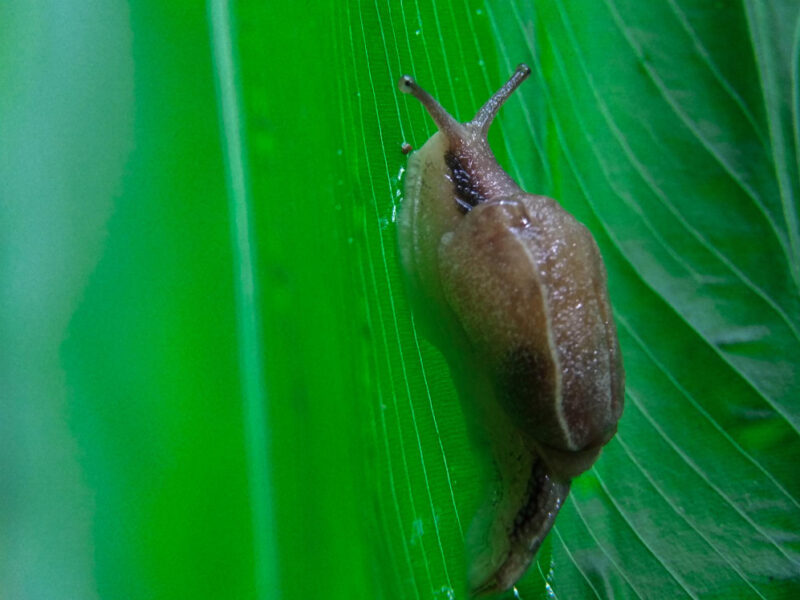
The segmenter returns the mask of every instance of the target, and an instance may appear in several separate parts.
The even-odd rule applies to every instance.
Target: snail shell
[[[461,387],[462,402],[473,403],[481,415],[478,420],[492,446],[502,489],[487,505],[489,532],[468,535],[474,555],[470,569],[470,588],[475,595],[509,589],[527,569],[568,494],[571,479],[592,466],[603,447],[615,433],[623,406],[624,372],[607,289],[607,276],[599,250],[590,232],[551,198],[525,193],[498,164],[488,144],[487,132],[500,107],[530,73],[528,66],[520,65],[506,84],[492,96],[469,123],[459,123],[408,75],[400,78],[399,88],[422,102],[439,129],[419,150],[410,154],[404,199],[399,218],[400,255],[412,297],[412,305],[429,337],[444,352],[455,379],[471,382]]]

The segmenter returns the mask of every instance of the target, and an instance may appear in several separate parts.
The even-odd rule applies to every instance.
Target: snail
[[[526,571],[568,495],[571,480],[593,466],[602,448],[616,432],[623,406],[624,370],[607,288],[607,272],[592,234],[553,199],[524,192],[499,165],[488,144],[487,131],[500,108],[531,72],[523,63],[468,123],[459,123],[408,74],[399,79],[400,90],[419,99],[440,130],[409,158],[404,199],[398,219],[399,251],[415,314],[425,334],[444,353],[463,402],[477,417],[475,421],[491,449],[499,484],[470,527],[466,542],[473,555],[468,575],[471,592],[476,596],[510,589]]]

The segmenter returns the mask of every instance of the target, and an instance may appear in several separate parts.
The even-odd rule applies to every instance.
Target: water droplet
[[[479,8],[479,9],[476,10],[476,14],[480,16],[481,15],[483,14],[483,10]]]
[[[478,62],[478,65],[482,67],[484,66],[484,62],[481,58]]]
[[[410,540],[411,544],[416,544],[417,540],[421,538],[424,533],[423,523],[421,519],[417,519],[412,522],[412,534]]]
[[[546,582],[545,588],[546,590],[547,595],[551,600],[555,600],[556,597],[553,589],[549,582]]]
[[[340,156],[343,154],[343,151],[340,147],[336,152],[337,155]]]
[[[415,32],[415,35],[419,36],[421,33],[421,29],[417,29]]]

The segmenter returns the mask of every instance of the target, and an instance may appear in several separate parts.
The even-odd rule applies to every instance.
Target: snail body
[[[475,595],[510,589],[526,570],[568,494],[571,479],[592,466],[602,447],[614,436],[623,406],[624,372],[608,295],[606,271],[598,248],[590,232],[551,198],[524,192],[498,164],[486,140],[489,126],[503,103],[531,72],[521,64],[506,84],[492,96],[469,123],[459,123],[408,75],[400,79],[400,89],[421,101],[440,129],[417,151],[410,154],[405,195],[398,226],[401,259],[415,305],[415,314],[427,313],[429,337],[444,352],[453,373],[467,371],[479,374],[487,384],[479,399],[482,426],[491,442],[504,490],[489,504],[489,532],[475,542],[481,546],[470,568],[470,588]]]

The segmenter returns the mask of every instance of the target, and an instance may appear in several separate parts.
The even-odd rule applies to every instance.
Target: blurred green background
[[[594,468],[580,478],[532,568],[509,598],[800,598],[800,86],[800,4],[793,0],[573,0],[334,2],[12,0],[0,5],[0,597],[12,599],[106,598],[465,598],[464,534],[483,494],[461,409],[442,355],[414,330],[397,261],[395,216],[402,199],[403,141],[419,148],[435,129],[428,116],[395,88],[401,74],[410,73],[460,119],[467,120],[521,61],[533,66],[533,75],[502,110],[489,138],[501,163],[526,190],[553,196],[594,232],[606,260],[628,378],[626,408],[618,433]]]

